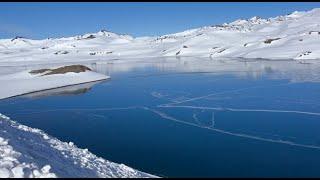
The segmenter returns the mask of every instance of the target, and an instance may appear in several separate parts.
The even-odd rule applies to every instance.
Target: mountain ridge
[[[255,16],[248,19],[238,19],[234,21],[217,25],[205,26],[167,35],[147,37],[135,37],[124,34],[119,34],[105,30],[70,37],[56,38],[49,38],[42,40],[34,40],[21,37],[0,40],[0,62],[14,61],[23,61],[23,59],[28,59],[32,54],[33,60],[50,59],[56,59],[62,55],[71,59],[76,58],[102,58],[107,59],[139,57],[188,56],[207,57],[211,58],[222,57],[258,58],[275,59],[320,59],[320,48],[318,48],[320,43],[320,8],[316,8],[309,11],[295,11],[289,14],[265,19]]]

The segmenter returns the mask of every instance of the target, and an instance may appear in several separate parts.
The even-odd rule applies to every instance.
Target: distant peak
[[[287,17],[296,18],[294,17],[299,17],[307,13],[303,11],[295,11],[287,15]]]
[[[21,36],[17,36],[12,39],[10,40],[13,41],[19,39],[28,39],[25,37]]]
[[[105,29],[103,29],[101,30],[96,33],[97,35],[106,36],[117,35],[117,34],[112,32]]]
[[[307,11],[295,11],[287,15],[287,17],[293,17],[291,18],[296,17],[300,17],[304,15],[320,15],[320,8],[314,8],[314,9]]]
[[[21,36],[16,36],[16,37],[12,39],[27,39],[25,37]]]
[[[312,14],[316,14],[319,15],[320,13],[320,8],[315,8],[310,11],[307,11]]]
[[[103,29],[98,32],[110,32],[106,30],[107,29]]]
[[[251,21],[256,21],[262,18],[258,17],[260,16],[255,16],[249,19]]]
[[[242,19],[238,19],[230,23],[232,25],[240,25],[248,22],[246,21],[248,20]],[[228,23],[224,23],[224,25],[228,25]]]

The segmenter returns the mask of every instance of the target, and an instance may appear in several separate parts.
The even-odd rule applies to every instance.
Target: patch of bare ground
[[[71,66],[58,67],[60,68],[52,69],[44,69],[34,70],[30,71],[30,74],[40,74],[45,73],[45,74],[41,75],[43,76],[48,75],[59,74],[63,74],[71,72],[78,73],[88,71],[92,71],[91,69],[85,66],[81,65],[69,65]],[[46,73],[44,72],[48,72]]]
[[[40,69],[38,70],[33,70],[28,73],[32,74],[40,74],[50,70],[51,69]]]
[[[264,43],[269,44],[273,41],[275,41],[280,39],[282,38],[275,38],[273,39],[268,39],[264,41]]]

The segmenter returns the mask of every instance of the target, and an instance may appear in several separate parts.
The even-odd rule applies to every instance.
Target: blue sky
[[[182,31],[187,29],[233,21],[240,18],[249,18],[256,15],[265,18],[288,14],[296,10],[303,11],[319,7],[320,9],[320,3],[316,2],[296,3],[298,2],[268,3],[235,3],[231,2],[219,3],[192,3],[188,2],[182,3],[173,3],[157,2],[145,3],[141,2],[131,3],[126,2],[116,3],[105,2],[105,3],[26,3],[0,3],[0,38],[10,38],[16,36],[24,36],[35,39],[40,39],[50,37],[66,37],[91,32],[96,32],[103,29],[118,33],[129,34],[135,36],[147,36],[162,35]]]

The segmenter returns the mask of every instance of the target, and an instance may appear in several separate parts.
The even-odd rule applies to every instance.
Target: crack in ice
[[[192,126],[205,129],[211,130],[219,133],[226,134],[238,137],[248,138],[249,139],[260,140],[260,141],[276,143],[294,146],[300,147],[307,148],[317,149],[320,150],[320,146],[312,145],[301,144],[289,141],[283,140],[276,140],[267,138],[263,138],[258,136],[254,136],[240,133],[235,133],[228,131],[216,128],[214,128],[214,125],[211,127],[202,126],[192,123],[180,120],[170,116],[163,112],[152,109],[145,107],[144,109],[148,110],[156,114],[165,119],[171,120],[176,122]],[[214,121],[213,124],[215,124]]]

